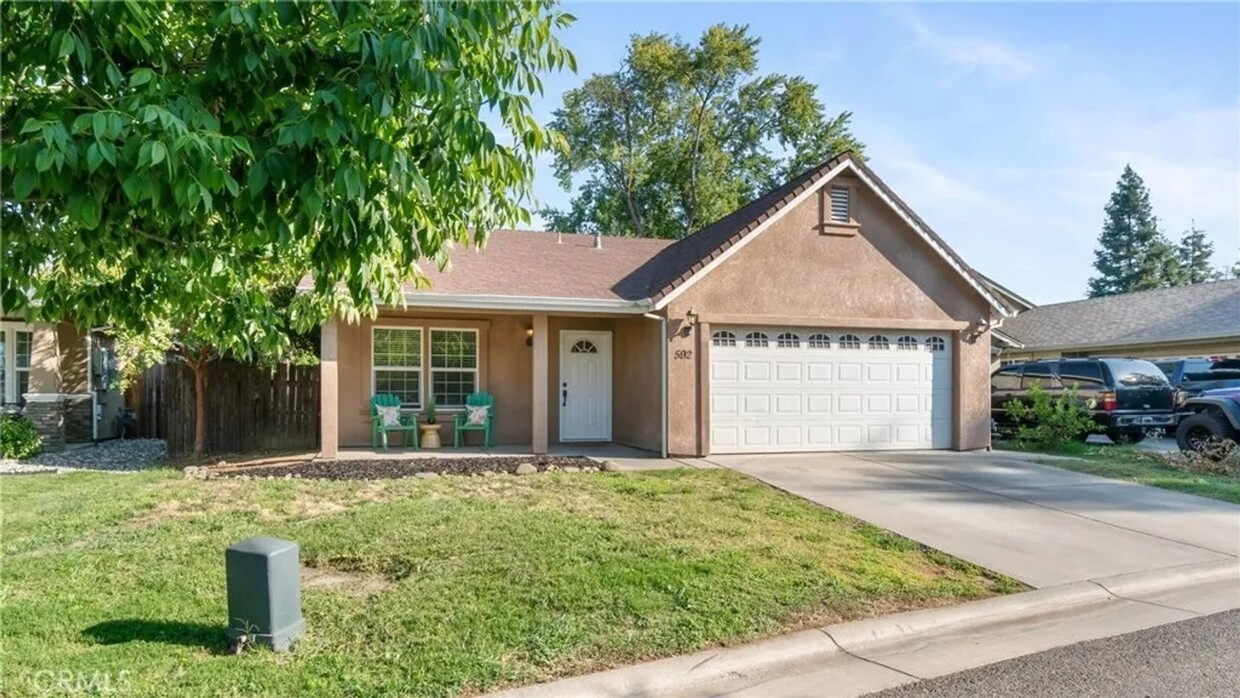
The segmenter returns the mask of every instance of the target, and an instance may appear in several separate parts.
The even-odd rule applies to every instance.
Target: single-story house
[[[57,451],[72,443],[87,443],[119,436],[123,396],[114,384],[116,366],[113,339],[102,331],[82,331],[69,322],[54,323],[30,322],[15,314],[0,311],[0,402],[5,412],[19,412],[32,421],[42,438],[45,451]]]
[[[1000,355],[1003,362],[1042,358],[1097,356],[1122,356],[1151,359],[1240,357],[1240,278],[1171,288],[1144,291],[1040,306],[1024,310],[1004,323],[1002,331],[1019,344],[1005,347]]]
[[[467,394],[481,390],[494,394],[498,443],[528,445],[538,454],[555,445],[588,442],[618,443],[673,455],[871,449],[979,449],[990,445],[990,329],[1012,309],[863,162],[846,153],[800,175],[696,233],[675,241],[515,231],[494,231],[483,250],[457,250],[449,272],[430,272],[431,290],[407,289],[405,307],[384,307],[375,321],[324,323],[321,339],[321,440],[323,457],[335,457],[340,447],[367,447],[370,442],[369,399],[376,393],[396,393],[410,409],[420,409],[434,395],[441,412],[459,409]],[[451,419],[441,419],[450,444]]]

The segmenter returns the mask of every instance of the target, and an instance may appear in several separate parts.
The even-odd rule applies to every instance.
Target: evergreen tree
[[[1097,297],[1163,287],[1174,281],[1178,265],[1174,249],[1160,232],[1151,205],[1149,195],[1142,178],[1127,164],[1105,209],[1106,217],[1095,254],[1094,266],[1099,274],[1089,280],[1088,297]]]
[[[1219,275],[1212,267],[1210,263],[1214,251],[1213,244],[1206,238],[1204,230],[1197,229],[1194,223],[1183,235],[1176,249],[1176,256],[1183,274],[1185,284],[1195,284],[1218,279]]]

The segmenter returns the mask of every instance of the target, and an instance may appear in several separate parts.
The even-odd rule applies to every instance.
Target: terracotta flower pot
[[[436,449],[441,448],[441,442],[439,432],[442,425],[438,423],[428,424],[430,423],[424,423],[419,425],[421,434],[420,443],[421,447],[425,449]]]

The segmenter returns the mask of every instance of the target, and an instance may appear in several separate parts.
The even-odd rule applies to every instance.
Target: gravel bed
[[[93,445],[75,448],[57,453],[46,453],[20,461],[0,461],[0,474],[21,474],[37,472],[89,471],[130,472],[148,469],[162,465],[166,455],[166,443],[161,439],[129,439],[108,441]]]
[[[403,478],[411,476],[517,474],[520,466],[529,464],[539,472],[554,470],[563,471],[600,470],[600,464],[587,458],[579,457],[470,457],[310,461],[280,466],[243,468],[215,473],[219,477],[283,478],[287,477],[335,480],[369,480]]]

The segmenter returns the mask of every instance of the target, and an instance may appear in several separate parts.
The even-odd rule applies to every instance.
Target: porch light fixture
[[[526,346],[531,347],[533,346],[533,339],[534,331],[531,325],[525,329],[525,342]]]

